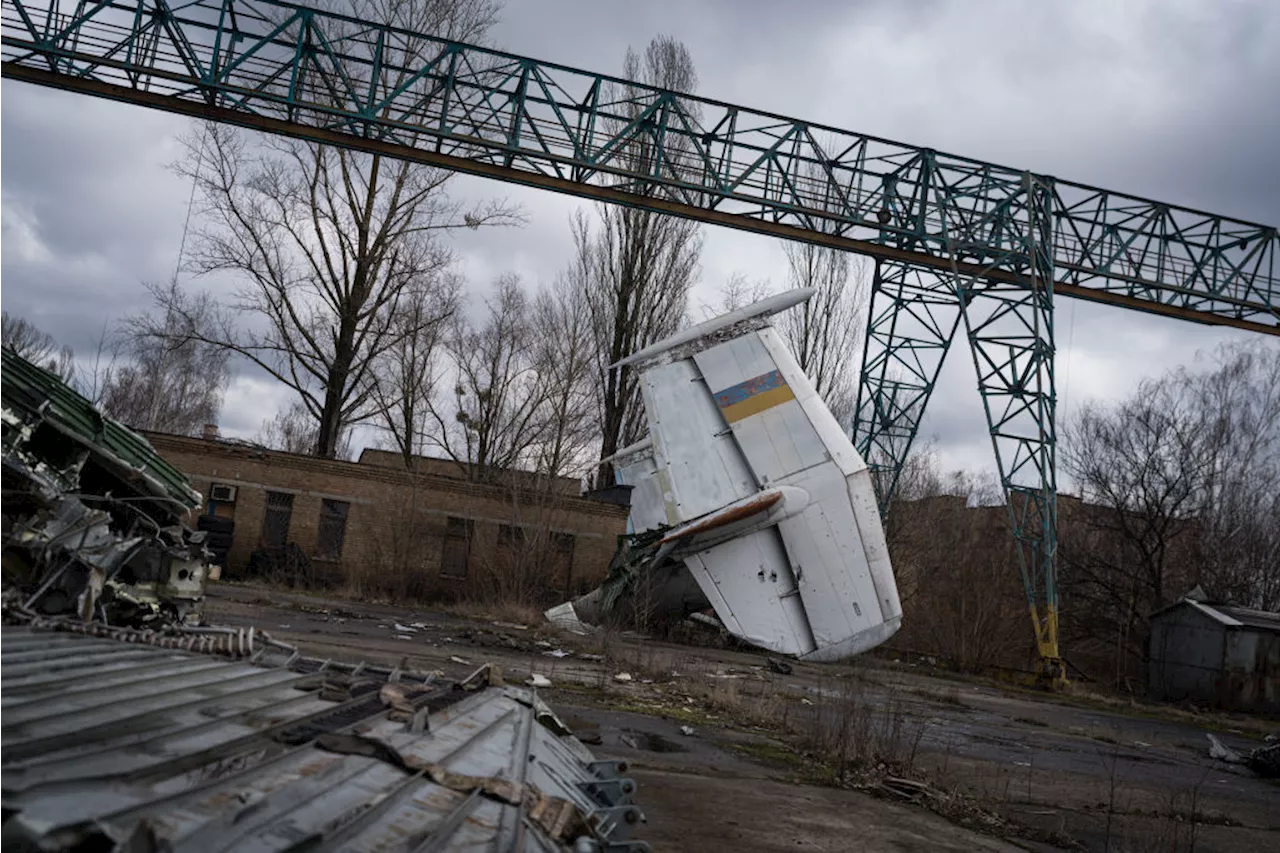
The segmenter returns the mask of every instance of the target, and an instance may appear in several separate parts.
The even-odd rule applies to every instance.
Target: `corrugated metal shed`
[[[1271,713],[1280,712],[1280,614],[1231,605],[1207,603],[1187,597],[1151,615],[1148,685],[1154,696],[1177,701],[1188,700],[1228,709]]]
[[[623,840],[643,818],[628,797],[633,787],[620,762],[597,762],[527,687],[488,685],[486,669],[458,684],[363,665],[342,666],[268,648],[243,661],[74,634],[6,627],[0,649],[4,850],[349,851],[641,851],[648,846]]]

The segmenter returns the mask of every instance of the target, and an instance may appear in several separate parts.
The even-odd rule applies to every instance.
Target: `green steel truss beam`
[[[854,421],[854,441],[873,472],[882,515],[886,514],[940,370],[962,316],[954,280],[949,274],[896,261],[876,262],[865,344],[862,379]]]
[[[959,271],[974,275],[1011,248],[1003,186],[1021,179],[1022,171],[420,34],[275,0],[117,0],[2,0],[3,72],[5,76],[367,150],[389,152],[470,172],[836,246],[933,268],[950,267],[949,234],[969,232],[973,245]],[[1050,188],[1056,292],[1192,319],[1280,333],[1277,229],[1069,182],[1046,179]],[[995,268],[990,274],[1016,284],[1016,276]],[[639,160],[632,155],[639,145],[654,153]]]
[[[941,367],[959,325],[965,327],[1017,549],[1017,554],[1044,675],[1056,681],[1063,676],[1057,639],[1055,421],[1053,315],[1054,276],[1052,190],[1048,181],[1027,174],[984,191],[1005,196],[998,215],[1008,250],[990,258],[989,268],[973,274],[961,273],[958,260],[977,253],[974,237],[985,233],[986,223],[972,220],[947,235],[954,269],[949,273],[895,263],[878,263],[865,342],[864,371],[855,418],[854,439],[873,470],[882,513],[886,513]],[[1010,273],[1016,283],[990,274],[998,269]]]
[[[548,63],[275,0],[0,0],[3,76],[15,79],[698,220],[868,254],[878,261],[854,437],[874,468],[886,510],[948,347],[962,323],[973,355],[1043,658],[1056,662],[1054,555],[1053,297],[1060,294],[1195,321],[1280,335],[1280,239],[1275,228],[1123,194]]]

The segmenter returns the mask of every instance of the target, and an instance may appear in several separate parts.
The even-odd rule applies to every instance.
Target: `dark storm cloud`
[[[701,95],[1271,225],[1280,224],[1280,172],[1275,161],[1280,130],[1280,5],[1270,2],[959,2],[762,2],[742,0],[614,2],[509,2],[493,40],[512,52],[595,71],[619,73],[627,46],[641,48],[655,34],[671,34],[687,43],[697,66]],[[161,114],[4,83],[4,307],[18,310],[76,346],[115,316],[141,303],[140,279],[166,279],[176,256],[189,186],[165,170],[185,121]],[[1137,383],[1241,334],[1064,300],[1056,313],[1060,409],[1067,412],[1088,399],[1117,399]],[[479,291],[501,272],[519,271],[530,284],[550,281],[566,265],[571,249],[568,216],[583,203],[571,198],[469,178],[458,178],[454,191],[470,201],[502,196],[522,205],[530,222],[525,228],[462,234],[455,243],[463,267]],[[921,433],[936,436],[949,467],[983,465],[991,450],[963,341],[953,351]],[[697,301],[711,301],[718,286],[736,270],[781,286],[786,266],[778,241],[709,227]],[[224,420],[243,430],[279,393],[250,376],[233,388]]]
[[[174,116],[6,81],[3,85],[3,293],[5,310],[25,316],[82,354],[93,347],[105,325],[145,304],[144,280],[167,280],[174,270],[189,188],[164,169],[176,152],[174,137],[187,123]]]

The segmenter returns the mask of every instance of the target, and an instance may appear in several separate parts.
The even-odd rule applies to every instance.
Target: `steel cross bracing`
[[[857,445],[882,469],[886,503],[947,348],[962,323],[968,336],[1019,540],[1042,638],[1053,633],[1053,549],[1052,296],[1067,295],[1192,320],[1280,334],[1277,229],[1162,203],[595,74],[274,0],[118,1],[3,0],[3,76],[592,198],[869,254],[877,259],[878,272],[856,428]]]

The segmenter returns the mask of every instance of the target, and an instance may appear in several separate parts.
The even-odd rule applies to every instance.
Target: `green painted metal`
[[[1021,553],[1027,588],[1041,638],[1054,607],[1053,297],[1083,298],[1190,320],[1280,334],[1280,239],[1275,228],[1062,180],[439,38],[277,0],[119,0],[2,0],[3,76],[553,190],[869,254],[878,265],[855,429],[856,443],[876,468],[886,510],[941,363],[961,323],[968,338]]]
[[[1,351],[3,404],[7,413],[4,426],[3,448],[6,455],[25,440],[19,431],[46,424],[87,450],[115,470],[142,495],[168,502],[172,511],[179,515],[200,505],[202,498],[183,474],[159,456],[146,439],[114,420],[103,415],[85,398],[52,373],[34,365],[6,348]],[[75,489],[77,482],[65,483],[67,489]]]

